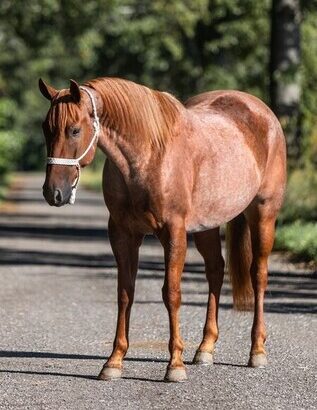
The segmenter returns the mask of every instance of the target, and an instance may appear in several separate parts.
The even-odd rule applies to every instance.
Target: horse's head
[[[43,194],[46,200],[50,205],[57,206],[61,206],[70,202],[73,188],[78,182],[80,168],[89,164],[93,159],[95,151],[97,138],[96,121],[97,116],[94,110],[93,103],[93,98],[91,92],[81,89],[75,81],[70,80],[70,89],[65,89],[59,91],[46,84],[40,78],[39,85],[41,93],[52,103],[42,126],[46,141],[48,160],[45,182],[43,186]],[[83,155],[88,148],[87,154]]]

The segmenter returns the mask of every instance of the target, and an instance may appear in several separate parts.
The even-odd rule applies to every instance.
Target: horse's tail
[[[245,215],[241,214],[227,224],[226,237],[226,255],[227,269],[232,284],[233,292],[233,300],[234,308],[238,310],[249,310],[252,308],[254,301],[253,291],[251,282],[250,271],[252,257],[251,238],[250,231]]]

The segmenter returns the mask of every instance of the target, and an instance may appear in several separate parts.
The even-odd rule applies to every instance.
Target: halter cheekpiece
[[[87,93],[91,102],[93,111],[93,126],[94,132],[91,141],[86,149],[82,155],[75,159],[63,158],[47,157],[47,165],[57,165],[76,166],[78,171],[78,175],[72,187],[71,195],[68,203],[73,204],[75,203],[77,187],[79,182],[80,174],[80,168],[81,170],[80,162],[87,154],[92,147],[95,142],[98,138],[100,129],[100,124],[95,101],[93,95],[89,89],[80,85],[80,89]]]

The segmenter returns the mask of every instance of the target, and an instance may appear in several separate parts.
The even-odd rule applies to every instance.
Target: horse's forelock
[[[81,111],[79,105],[75,104],[70,94],[63,93],[64,90],[61,90],[55,97],[52,101],[50,109],[48,113],[48,122],[51,129],[55,129],[62,130],[66,128],[67,124],[71,123],[75,123],[79,122],[80,118],[80,113]]]

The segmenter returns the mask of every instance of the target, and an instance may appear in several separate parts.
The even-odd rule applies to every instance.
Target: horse
[[[262,100],[244,92],[227,90],[206,92],[195,96],[183,103],[167,92],[157,91],[124,79],[104,77],[88,81],[81,86],[71,79],[69,89],[58,90],[39,79],[39,90],[52,103],[42,126],[46,141],[48,158],[43,194],[49,205],[58,207],[73,202],[81,168],[92,163],[97,146],[106,156],[102,184],[105,203],[109,210],[109,238],[118,269],[118,311],[116,332],[112,352],[98,376],[103,381],[122,377],[123,360],[129,345],[129,322],[138,267],[139,248],[146,234],[155,234],[164,249],[165,271],[162,298],[168,313],[170,330],[169,349],[170,357],[164,380],[170,382],[183,382],[187,377],[182,355],[184,346],[180,333],[179,312],[181,304],[181,279],[187,247],[187,234],[192,232],[196,247],[204,259],[206,276],[209,286],[208,304],[202,340],[193,359],[194,364],[212,365],[215,345],[218,338],[218,310],[225,265],[222,255],[219,227],[226,223],[226,232],[228,271],[232,282],[234,306],[238,309],[254,307],[254,315],[251,336],[251,347],[248,365],[254,368],[267,366],[267,356],[265,348],[266,333],[263,307],[268,274],[268,258],[273,246],[276,219],[283,200],[286,182],[286,153],[285,138],[279,121]]]

